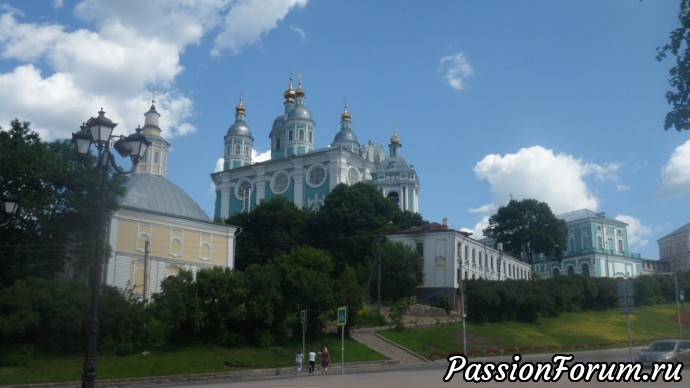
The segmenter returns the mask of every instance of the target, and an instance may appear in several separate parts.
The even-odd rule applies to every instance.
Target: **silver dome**
[[[298,119],[311,120],[312,120],[311,114],[307,108],[303,105],[298,105],[288,112],[286,116],[286,120]]]
[[[284,128],[284,124],[285,116],[286,115],[282,114],[278,116],[277,116],[274,121],[272,127],[271,133],[278,133],[282,132]]]
[[[377,170],[381,172],[390,171],[406,171],[410,170],[410,166],[404,158],[397,156],[393,156],[385,159],[380,162],[378,166]]]
[[[132,174],[128,179],[125,185],[125,193],[119,200],[119,206],[121,207],[179,217],[205,221],[211,221],[209,217],[193,199],[180,188],[162,176],[149,174]]]
[[[238,120],[228,129],[227,134],[228,135],[238,135],[247,136],[253,138],[250,128],[249,128],[244,120]]]
[[[341,128],[339,132],[336,135],[334,139],[333,143],[349,142],[353,142],[358,143],[358,140],[356,135],[351,129],[347,128]]]

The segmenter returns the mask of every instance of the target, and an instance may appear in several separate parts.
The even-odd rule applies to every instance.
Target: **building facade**
[[[690,270],[690,247],[688,243],[690,239],[690,222],[680,228],[657,240],[659,252],[660,261],[666,264],[668,271],[686,271]]]
[[[401,231],[387,236],[390,241],[402,243],[416,250],[424,260],[424,282],[417,295],[423,299],[460,287],[460,281],[464,279],[479,279],[494,280],[517,279],[532,279],[532,270],[530,265],[515,258],[498,249],[472,238],[471,234],[450,228],[444,220],[444,224],[431,223]]]
[[[217,266],[234,268],[234,247],[236,227],[213,222],[195,201],[180,188],[166,178],[169,144],[161,135],[159,124],[159,115],[153,102],[151,108],[145,114],[145,124],[141,131],[152,144],[134,173],[127,178],[124,195],[119,199],[119,209],[109,218],[108,241],[113,253],[105,265],[104,283],[129,291],[136,297],[147,299],[151,295],[160,291],[160,283],[166,278],[177,274],[182,269],[194,271]]]
[[[329,147],[318,149],[316,145],[316,124],[306,104],[306,94],[300,81],[298,89],[293,89],[291,78],[289,87],[283,94],[283,112],[276,117],[268,135],[271,141],[271,160],[256,163],[252,162],[253,134],[246,120],[246,110],[242,98],[236,108],[235,120],[224,137],[224,170],[210,174],[216,190],[215,219],[224,219],[236,213],[252,211],[261,201],[278,196],[286,197],[298,208],[318,209],[323,205],[325,196],[341,183],[351,185],[361,181],[374,183],[383,195],[395,203],[403,211],[419,212],[419,198],[420,182],[415,170],[401,155],[402,144],[396,130],[391,138],[388,153],[377,143],[360,144],[352,128],[351,116],[346,105],[340,117],[340,127]]]
[[[561,275],[579,275],[597,277],[634,277],[643,273],[642,259],[639,254],[631,253],[628,249],[627,228],[628,224],[606,216],[604,212],[595,212],[587,209],[583,209],[559,215],[557,217],[566,221],[568,233],[567,240],[567,247],[560,262],[552,261],[542,257],[534,263],[533,270],[545,278]]]

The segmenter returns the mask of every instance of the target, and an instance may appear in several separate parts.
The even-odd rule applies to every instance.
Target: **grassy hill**
[[[617,309],[603,312],[570,313],[554,318],[542,318],[537,324],[517,323],[488,323],[484,324],[466,323],[468,354],[493,354],[500,353],[549,351],[555,349],[576,349],[627,346],[626,318]],[[140,354],[123,357],[98,355],[98,379],[113,379],[152,376],[226,372],[244,368],[270,368],[293,366],[295,352],[302,347],[301,339],[286,345],[269,348],[237,348],[229,349],[216,346],[200,345],[181,348],[165,347],[150,349],[146,356]],[[463,348],[462,329],[461,323],[451,323],[422,328],[408,327],[401,331],[385,331],[380,334],[421,354],[434,358],[445,358],[448,353],[461,353]],[[62,356],[31,359],[24,365],[16,367],[0,367],[0,385],[77,381],[81,380],[82,356]],[[638,307],[637,314],[630,316],[632,338],[636,344],[646,344],[653,339],[678,336],[678,324],[675,304]],[[352,340],[346,340],[346,362],[382,360],[382,355]],[[332,349],[340,348],[340,335],[334,335],[307,339],[306,349],[318,348],[325,342]],[[690,337],[690,305],[685,304],[682,311],[683,337]],[[340,352],[332,352],[332,363],[340,363]]]
[[[595,349],[609,347],[628,346],[628,337],[626,316],[620,314],[618,309],[581,313],[567,313],[555,318],[543,318],[534,324],[513,322],[477,324],[468,322],[466,326],[468,355],[524,352],[546,351],[558,349]],[[407,327],[401,331],[387,331],[379,333],[387,338],[431,359],[445,358],[449,353],[462,353],[463,349],[462,325],[459,323],[429,327]],[[654,339],[665,338],[675,338],[679,335],[676,303],[659,305],[638,307],[635,315],[629,315],[631,338],[634,344],[645,345]],[[690,307],[687,303],[681,306],[681,317],[683,337],[690,338]]]

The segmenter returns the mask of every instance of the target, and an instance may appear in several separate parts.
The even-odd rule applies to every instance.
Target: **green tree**
[[[497,243],[502,243],[504,250],[518,254],[524,251],[528,263],[532,264],[537,256],[541,254],[553,259],[560,260],[563,252],[566,247],[567,229],[565,221],[557,218],[552,212],[548,204],[532,199],[526,199],[519,201],[511,199],[507,206],[500,207],[497,213],[491,216],[489,220],[489,226],[483,231],[485,236],[495,239]]]
[[[669,43],[657,48],[657,60],[662,61],[671,53],[675,58],[675,64],[669,71],[670,78],[669,81],[672,90],[666,92],[666,97],[667,101],[672,107],[671,111],[667,113],[664,125],[665,131],[673,127],[678,131],[686,130],[690,129],[690,9],[690,4],[689,0],[681,0],[678,18],[681,25],[671,32],[669,38]]]
[[[382,300],[389,303],[414,296],[416,291],[417,287],[423,284],[424,277],[423,270],[423,260],[415,250],[406,245],[387,241],[382,245]]]
[[[291,202],[284,197],[279,196],[263,201],[251,212],[236,213],[227,219],[227,223],[241,227],[241,233],[237,236],[235,269],[243,270],[251,264],[264,264],[277,255],[287,252],[294,246],[303,244],[306,238],[305,231],[309,213],[300,210]]]
[[[283,303],[276,307],[276,315],[282,320],[296,317],[299,311],[303,309],[308,309],[308,327],[311,332],[319,333],[323,331],[330,316],[335,315],[336,303],[336,296],[333,288],[337,283],[333,280],[334,266],[333,258],[325,251],[308,246],[294,247],[287,253],[277,256],[268,264],[276,269],[280,279],[280,289],[284,297]],[[294,321],[293,328],[293,334],[301,333],[301,327],[298,321]]]
[[[389,200],[383,197],[378,189],[373,185],[361,182],[351,186],[340,184],[336,186],[330,194],[326,196],[324,205],[311,219],[311,235],[315,237],[312,244],[330,252],[336,262],[336,273],[340,274],[347,264],[361,272],[362,268],[366,268],[366,272],[370,274],[377,250],[378,240],[385,235],[396,231],[425,223],[419,215],[403,212]]]
[[[62,271],[68,258],[75,263],[77,268],[85,272],[92,264],[96,248],[97,213],[99,197],[100,174],[86,174],[76,160],[72,145],[68,141],[42,142],[38,134],[30,130],[30,123],[13,120],[8,131],[0,130],[0,194],[5,195],[11,194],[19,197],[21,205],[19,214],[11,225],[0,230],[0,288],[9,286],[18,279],[29,276],[52,277]],[[107,211],[111,213],[116,207],[117,196],[122,193],[123,177],[109,179],[108,186]]]

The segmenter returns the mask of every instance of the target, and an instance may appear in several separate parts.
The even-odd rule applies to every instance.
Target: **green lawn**
[[[610,311],[573,314],[564,314],[556,318],[542,319],[536,324],[515,323],[467,324],[468,354],[490,354],[494,352],[523,352],[562,349],[594,348],[614,346],[627,346],[626,318],[616,309]],[[215,346],[192,346],[184,348],[163,347],[151,349],[148,356],[136,355],[124,357],[98,357],[97,379],[111,379],[235,371],[242,368],[271,368],[293,366],[296,351],[301,347],[301,341],[289,345],[265,349],[257,348],[228,349]],[[21,367],[0,367],[0,385],[80,381],[83,356],[66,356],[36,359]],[[402,332],[386,331],[381,334],[421,354],[434,358],[445,358],[447,354],[462,352],[463,347],[461,323],[455,323],[427,328],[405,328]],[[678,328],[675,304],[639,307],[636,315],[630,315],[632,339],[638,344],[646,344],[652,339],[678,336]],[[345,362],[384,360],[384,356],[351,340],[345,340]],[[340,363],[340,335],[334,334],[326,339],[332,354],[332,363]],[[684,304],[682,316],[684,338],[690,337],[690,305]],[[316,341],[306,343],[307,349],[319,349],[322,341]]]
[[[625,346],[628,342],[626,316],[621,316],[618,309],[606,311],[564,314],[556,318],[541,318],[537,324],[528,324],[515,322],[483,324],[466,323],[468,354],[511,353],[515,351],[540,351],[554,349],[574,349]],[[448,353],[461,353],[463,349],[462,327],[460,322],[431,328],[406,328],[401,331],[385,331],[380,334],[422,355],[433,358],[445,358]],[[631,339],[637,344],[646,344],[653,339],[678,336],[678,326],[675,303],[661,305],[638,307],[636,315],[630,315]],[[686,303],[682,307],[683,337],[690,337],[690,307]]]
[[[272,368],[293,366],[296,352],[302,347],[301,341],[287,346],[278,346],[266,349],[258,348],[235,348],[231,349],[214,346],[193,346],[182,348],[163,347],[151,349],[148,356],[136,355],[121,357],[98,357],[97,366],[97,379],[114,379],[172,375],[228,372],[244,368]],[[0,367],[0,385],[44,383],[51,382],[80,381],[84,356],[46,358],[33,360],[30,364],[19,367]],[[384,360],[386,357],[350,339],[345,340],[345,362]],[[335,334],[325,339],[331,351],[331,362],[336,364],[341,362],[341,337]],[[307,352],[312,348],[319,351],[322,341],[306,343]]]

